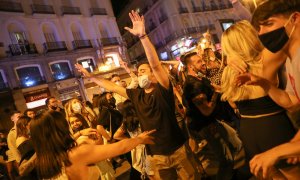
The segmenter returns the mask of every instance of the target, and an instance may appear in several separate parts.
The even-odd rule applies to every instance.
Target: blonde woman
[[[65,104],[65,107],[66,119],[69,121],[71,115],[76,114],[80,114],[85,119],[87,123],[90,128],[95,128],[106,140],[110,140],[111,138],[105,130],[101,124],[100,126],[97,122],[97,116],[95,112],[91,109],[83,104],[82,102],[75,98],[70,100]]]
[[[248,162],[254,155],[255,155],[265,151],[273,147],[288,141],[293,137],[295,131],[283,108],[277,105],[265,92],[261,87],[252,85],[244,85],[238,86],[236,83],[236,77],[240,72],[231,66],[228,66],[224,69],[221,81],[222,100],[226,100],[235,102],[241,115],[240,126],[240,137],[244,145]],[[264,49],[258,38],[256,30],[252,27],[248,21],[240,21],[229,28],[223,33],[221,42],[222,44],[222,50],[228,61],[234,61],[247,64],[248,68],[248,72],[258,75],[262,75],[263,69],[263,61],[269,61],[272,57],[274,62],[279,56],[273,55]]]

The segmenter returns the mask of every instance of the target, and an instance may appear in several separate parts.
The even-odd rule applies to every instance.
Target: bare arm
[[[290,157],[295,157],[300,156],[300,141],[296,141],[298,142],[291,142],[280,145],[273,148],[263,153],[254,156],[250,162],[250,168],[252,173],[257,176],[258,174],[261,169],[263,173],[263,177],[266,178],[269,171],[271,167],[275,165],[275,164],[278,160],[283,159]]]
[[[71,156],[73,162],[82,163],[86,165],[96,163],[100,161],[120,155],[128,152],[140,144],[153,144],[153,138],[149,135],[155,131],[156,130],[151,130],[153,131],[145,132],[141,133],[138,137],[126,139],[123,140],[112,144],[102,145],[97,145],[85,144],[77,147],[77,148],[70,152],[70,158]]]
[[[95,77],[91,74],[84,68],[79,64],[75,64],[76,69],[80,72],[86,77],[90,78],[91,80],[100,86],[108,90],[109,91],[117,93],[126,98],[128,98],[126,91],[126,89],[120,86],[119,86],[112,82],[102,78],[96,77]]]
[[[123,125],[122,123],[121,127],[119,127],[117,131],[115,133],[113,137],[114,137],[114,139],[120,140],[127,139],[129,138],[125,135],[125,131],[123,129]]]
[[[258,76],[254,75],[250,73],[247,73],[237,76],[237,85],[247,84],[250,85],[257,85],[263,88],[268,95],[270,96],[273,101],[282,107],[290,111],[294,111],[300,104],[296,96],[293,95],[288,93],[285,91],[280,89],[275,86],[269,81],[268,80]]]
[[[102,125],[97,125],[97,129],[100,134],[107,140],[109,141],[111,138],[108,133],[107,133]]]
[[[162,66],[160,62],[156,51],[148,36],[146,35],[145,28],[145,22],[144,17],[139,15],[137,12],[133,11],[129,14],[131,20],[133,24],[133,28],[131,29],[127,27],[124,28],[134,35],[140,37],[141,42],[144,48],[146,55],[146,56],[153,71],[154,75],[158,81],[164,88],[168,89],[169,87],[169,81],[167,73],[165,71]]]
[[[208,100],[207,102],[207,98],[206,96],[204,97],[203,95],[202,103],[195,103],[194,101],[194,103],[200,111],[204,116],[208,116],[214,111],[216,104],[216,102],[218,95],[215,91],[212,97],[210,103]],[[201,100],[200,98],[199,100]]]
[[[287,57],[282,50],[277,53],[273,53],[269,51],[266,49],[265,48],[262,52],[263,60],[263,74],[264,78],[270,81],[273,85],[277,86],[278,84],[277,80],[278,72],[279,68],[285,63]]]

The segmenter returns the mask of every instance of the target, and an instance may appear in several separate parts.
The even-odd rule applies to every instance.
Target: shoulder
[[[18,137],[16,140],[16,145],[17,147],[27,140],[27,138],[23,137]]]
[[[95,146],[94,144],[90,144],[84,143],[82,144],[77,146],[71,149],[68,153],[69,157],[72,162],[81,162],[85,159],[81,157],[85,157],[89,155],[92,151]]]
[[[129,99],[131,100],[135,99],[133,98],[136,97],[140,94],[144,92],[144,90],[140,88],[135,88],[137,89],[126,89],[126,93]]]

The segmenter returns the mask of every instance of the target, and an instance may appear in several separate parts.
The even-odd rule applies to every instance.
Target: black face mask
[[[262,43],[265,47],[266,48],[273,53],[275,53],[282,49],[287,42],[288,42],[289,38],[285,30],[285,27],[282,27],[280,28],[267,33],[260,35],[259,38]]]
[[[58,107],[52,106],[50,106],[51,109],[55,111],[56,109],[57,111]]]
[[[113,106],[115,106],[116,101],[114,97],[113,96],[110,100],[109,98],[109,104]]]

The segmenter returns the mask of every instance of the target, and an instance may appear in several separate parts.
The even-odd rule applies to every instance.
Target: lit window
[[[78,63],[82,65],[82,66],[90,72],[93,72],[95,69],[95,65],[93,61],[93,59],[89,58],[87,59],[82,59],[77,61]]]
[[[17,74],[19,78],[21,86],[24,87],[30,87],[42,84],[44,83],[44,81],[39,68],[38,66],[32,66],[30,67],[24,67],[16,69]]]
[[[57,63],[51,64],[50,66],[53,76],[54,79],[57,80],[62,80],[67,79],[73,77],[71,70],[69,66],[69,63],[67,62],[59,62]]]

